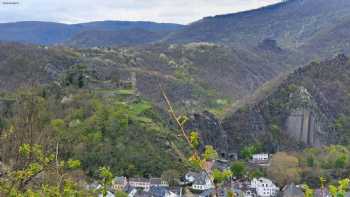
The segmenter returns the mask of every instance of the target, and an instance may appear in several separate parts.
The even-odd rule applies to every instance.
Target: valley
[[[0,196],[29,196],[33,190],[44,196],[57,192],[57,196],[83,196],[110,195],[157,196],[248,196],[284,196],[290,196],[288,192],[299,191],[300,196],[323,196],[324,188],[328,187],[330,196],[342,196],[348,189],[341,188],[342,184],[349,185],[350,168],[350,58],[350,39],[349,35],[350,2],[346,0],[288,0],[258,9],[223,15],[210,16],[186,25],[137,21],[101,21],[73,24],[33,21],[0,24]],[[269,185],[270,194],[259,193],[260,186],[257,181]],[[67,189],[69,194],[61,195]]]

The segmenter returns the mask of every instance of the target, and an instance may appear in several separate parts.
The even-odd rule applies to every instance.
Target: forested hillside
[[[260,55],[255,55],[249,51],[245,51],[219,45],[204,43],[177,45],[158,45],[142,46],[135,48],[123,47],[125,48],[75,49],[64,47],[41,47],[30,45],[11,43],[1,43],[0,48],[2,59],[0,66],[1,74],[3,78],[0,89],[7,90],[20,87],[29,82],[36,82],[44,85],[62,78],[62,73],[67,71],[74,72],[79,70],[75,65],[82,64],[83,68],[82,74],[84,78],[92,76],[101,82],[90,80],[88,83],[91,88],[100,87],[113,87],[121,80],[130,80],[135,74],[135,83],[138,92],[158,105],[162,103],[158,85],[162,84],[168,92],[169,96],[180,109],[178,110],[196,111],[206,109],[220,112],[225,107],[232,104],[237,100],[252,93],[262,84],[286,70],[293,69],[297,63],[304,60],[292,58],[297,54],[282,51],[277,53],[273,52],[275,46],[267,43],[256,49]],[[283,60],[290,64],[282,64]]]
[[[182,157],[173,150],[184,151],[181,139],[177,139],[177,132],[167,120],[167,115],[151,103],[135,95],[132,89],[88,89],[83,85],[68,82],[64,85],[51,84],[46,87],[31,87],[26,86],[13,93],[2,93],[1,104],[1,161],[15,166],[20,165],[21,160],[18,160],[19,148],[22,144],[34,145],[39,144],[43,146],[45,152],[55,152],[57,144],[59,157],[64,160],[75,159],[81,161],[83,169],[91,176],[96,176],[100,166],[110,166],[113,173],[131,176],[160,176],[163,171],[170,169],[183,170]]]
[[[264,144],[266,149],[271,151],[285,149],[299,149],[306,146],[320,146],[330,144],[342,144],[347,145],[349,141],[349,130],[347,122],[349,114],[349,72],[349,60],[345,55],[340,55],[335,58],[318,63],[315,62],[303,68],[298,69],[287,78],[279,87],[274,89],[267,97],[255,103],[243,106],[232,115],[223,120],[223,127],[229,140],[228,144],[233,144],[232,148],[239,145],[244,147],[247,143],[254,144]]]

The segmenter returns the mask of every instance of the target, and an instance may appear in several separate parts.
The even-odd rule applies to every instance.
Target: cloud
[[[29,21],[48,21],[68,23],[77,23],[90,21],[109,20],[119,20],[169,22],[186,24],[207,16],[237,12],[256,8],[279,2],[281,0],[0,0],[0,22]],[[3,2],[18,2],[18,4],[7,4]]]

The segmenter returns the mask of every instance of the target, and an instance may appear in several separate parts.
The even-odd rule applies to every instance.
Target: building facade
[[[260,197],[270,197],[277,196],[278,192],[279,192],[279,188],[270,180],[266,178],[257,178],[259,179],[254,178],[251,182],[251,183],[250,187],[256,190],[257,195]]]
[[[266,161],[266,163],[269,159],[269,154],[262,153],[264,154],[255,154],[252,156],[252,160],[256,162],[262,162]]]
[[[115,191],[120,191],[124,190],[124,189],[128,182],[127,183],[127,178],[125,177],[115,177],[112,182],[112,186]]]
[[[148,179],[142,178],[130,178],[129,181],[129,185],[134,188],[140,188],[146,190],[144,191],[149,191],[150,187],[150,181]]]

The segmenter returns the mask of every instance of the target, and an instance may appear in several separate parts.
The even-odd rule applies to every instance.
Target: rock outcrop
[[[294,102],[296,107],[290,110],[289,115],[284,124],[286,134],[294,139],[307,145],[314,146],[320,146],[327,143],[327,139],[322,139],[326,132],[326,125],[322,123],[328,122],[325,116],[317,107],[317,103],[313,99],[311,95],[305,87],[299,87],[295,93],[290,95],[291,102]]]
[[[229,151],[228,147],[227,134],[222,127],[220,120],[216,119],[214,115],[209,112],[205,111],[206,112],[200,113],[192,114],[189,116],[190,120],[188,124],[186,125],[187,131],[198,131],[201,139],[201,147],[199,148],[204,149],[205,144],[206,145],[213,145],[221,156],[224,157],[229,156]]]
[[[230,147],[243,146],[247,143],[263,143],[265,148],[276,149],[293,149],[305,146],[319,146],[336,143],[340,143],[346,135],[334,126],[338,118],[349,115],[349,93],[350,71],[349,73],[350,64],[348,58],[342,54],[333,59],[318,63],[313,63],[296,71],[292,74],[269,96],[258,103],[244,107],[227,118],[223,122],[223,128],[228,133],[229,139],[233,139],[238,136],[242,137],[228,143]]]
[[[242,147],[249,145],[261,145],[265,151],[295,150],[310,146],[319,146],[331,144],[338,144],[348,140],[349,136],[346,132],[350,129],[347,124],[338,121],[350,116],[350,88],[350,63],[347,57],[339,54],[336,58],[319,63],[313,63],[292,73],[283,83],[268,96],[255,103],[244,106],[221,121],[215,119],[214,117],[207,114],[193,118],[194,123],[191,123],[192,128],[197,128],[200,132],[204,144],[213,144],[221,153],[226,149],[226,155],[230,153],[239,151]]]

